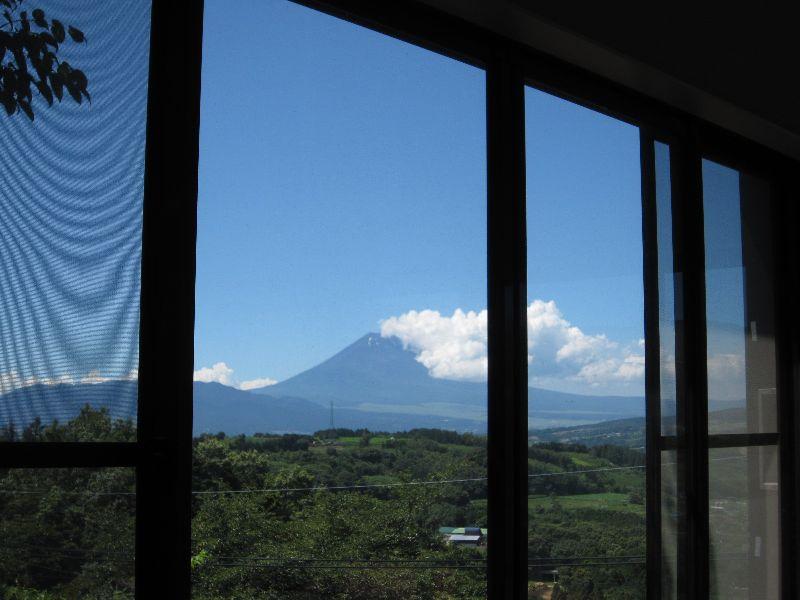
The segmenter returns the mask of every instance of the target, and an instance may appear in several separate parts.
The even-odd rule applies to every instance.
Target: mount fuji
[[[434,378],[398,338],[386,338],[370,332],[325,361],[280,383],[248,392],[216,383],[194,382],[194,433],[252,434],[256,432],[309,433],[329,427],[332,418],[336,427],[365,428],[376,431],[400,431],[415,428],[438,428],[481,433],[486,431],[487,411],[487,387],[485,383]],[[39,416],[45,425],[55,419],[63,422],[77,415],[81,407],[87,403],[96,408],[107,408],[112,417],[135,419],[137,388],[136,381],[115,381],[97,384],[87,383],[31,386],[0,395],[0,428],[11,422],[19,429]],[[598,396],[571,394],[530,387],[529,392],[529,427],[540,429],[571,426],[644,416],[645,403],[642,397]]]

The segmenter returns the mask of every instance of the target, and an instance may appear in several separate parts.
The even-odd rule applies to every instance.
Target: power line
[[[331,486],[323,486],[287,488],[246,489],[240,490],[225,490],[193,491],[192,495],[213,495],[255,493],[334,491],[360,489],[385,488],[412,486],[422,486],[442,484],[449,484],[479,482],[488,482],[488,477],[477,477],[456,479],[390,483],[382,484],[366,484]],[[529,479],[534,478],[598,472],[638,469],[644,469],[645,465],[640,466],[609,467],[571,471],[537,473],[528,475]]]
[[[350,490],[450,484],[482,482],[488,481],[487,477],[402,482],[379,484],[362,484],[331,486],[320,486],[289,488],[275,488],[228,490],[197,490],[190,492],[194,495],[212,495],[258,493],[282,493]],[[590,473],[646,469],[645,465],[607,467],[567,471],[537,473],[527,475],[529,479],[558,476],[575,475]],[[60,490],[61,494],[97,496],[134,496],[137,492],[109,492],[75,491]],[[16,490],[0,489],[0,494],[38,495],[51,493],[52,488],[47,490]],[[733,460],[742,460],[748,458],[743,456],[712,458],[708,462],[715,462]],[[662,467],[679,463],[662,463]]]
[[[331,486],[320,486],[289,488],[268,488],[258,489],[224,490],[192,491],[192,495],[212,495],[258,493],[282,493],[350,490],[399,487],[484,482],[488,481],[487,477],[468,478],[406,482],[400,482],[380,484],[362,484]],[[529,474],[528,478],[535,478],[599,472],[639,469],[644,469],[646,466],[629,466],[627,467],[612,467],[556,472],[548,472]],[[116,495],[135,495],[135,492],[102,492],[80,491],[61,491],[61,493],[68,494],[105,496]],[[0,493],[25,495],[29,494],[33,495],[50,493],[50,490],[10,490],[0,489]]]
[[[483,476],[478,478],[468,478],[444,480],[436,480],[409,482],[403,482],[380,484],[366,484],[331,486],[320,486],[296,488],[278,488],[256,489],[228,490],[192,491],[192,495],[212,495],[254,493],[300,492],[354,490],[359,489],[388,488],[410,486],[423,486],[441,484],[448,484],[478,482],[485,482],[489,479]]]

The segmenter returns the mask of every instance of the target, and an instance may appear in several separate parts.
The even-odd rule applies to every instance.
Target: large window
[[[796,162],[419,2],[283,1],[130,2],[1,0],[0,47],[0,598],[598,598],[793,600],[798,596],[797,405],[798,210],[790,193]]]
[[[44,426],[74,419],[85,405],[110,417],[136,423],[145,135],[147,99],[150,2],[139,1],[117,6],[101,15],[94,0],[80,0],[72,3],[42,2],[43,18],[31,26],[38,35],[55,36],[53,43],[40,53],[30,49],[11,63],[5,55],[3,98],[7,99],[14,66],[20,64],[41,76],[32,101],[20,100],[14,114],[3,114],[0,153],[4,158],[0,186],[0,427],[4,429],[3,441],[20,441],[31,424]],[[64,23],[86,35],[85,44],[64,33]],[[64,66],[47,75],[46,63],[56,61]],[[116,56],[132,57],[121,66]],[[27,11],[20,5],[16,17]]]
[[[666,598],[678,598],[699,589],[712,598],[780,598],[786,579],[781,576],[781,519],[782,489],[779,415],[781,394],[776,349],[779,335],[775,325],[777,307],[775,194],[769,177],[752,174],[695,155],[688,159],[678,142],[664,143],[645,137],[645,162],[651,194],[647,198],[654,219],[645,226],[656,248],[658,273],[651,273],[654,285],[647,300],[653,307],[649,333],[656,338],[651,344],[651,382],[648,388],[651,444],[650,464],[653,468],[650,511],[656,537],[651,546],[654,589]],[[702,209],[692,200],[691,189],[702,193]]]
[[[194,380],[193,593],[198,599],[232,596],[348,598],[485,597],[487,541],[486,501],[487,349],[486,291],[485,72],[282,0],[252,3],[248,20],[228,21],[229,2],[206,2],[198,216],[196,356]],[[231,109],[230,88],[242,90]]]
[[[137,438],[146,128],[147,123],[151,3],[146,1],[115,3],[45,0],[36,3],[3,2],[4,19],[0,29],[1,101],[0,134],[0,430],[0,598],[133,598],[135,589],[135,543],[137,496],[136,462],[130,451]]]
[[[702,172],[706,269],[706,290],[709,463],[709,515],[710,589],[712,598],[780,598],[780,527],[777,380],[775,345],[775,279],[773,202],[769,182],[763,178],[703,159]]]
[[[644,331],[642,276],[642,216],[638,128],[527,87],[526,97],[528,352],[529,378],[528,400],[530,440],[528,452],[529,491],[528,548],[530,587],[543,597],[643,597],[645,590],[645,467]]]

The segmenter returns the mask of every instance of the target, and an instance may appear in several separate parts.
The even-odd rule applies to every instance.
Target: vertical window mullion
[[[661,573],[662,553],[661,543],[661,393],[660,376],[658,238],[655,171],[654,140],[650,132],[642,127],[640,138],[643,236],[643,267],[645,354],[646,436],[646,541],[647,599],[656,600],[661,597]]]
[[[195,251],[202,13],[202,0],[180,3],[154,0],[152,8],[150,67],[148,95],[144,188],[139,374],[139,460],[137,467],[136,564],[136,597],[141,598],[169,597],[178,599],[190,597],[192,401]]]
[[[791,186],[789,167],[780,171],[778,186],[780,199],[780,210],[776,211],[775,229],[778,233],[775,246],[777,285],[776,302],[777,323],[784,324],[776,329],[776,342],[778,373],[778,431],[780,442],[780,465],[781,550],[782,598],[796,598],[800,587],[800,571],[797,567],[797,553],[800,540],[800,520],[797,515],[797,503],[800,496],[800,445],[797,440],[800,436],[800,422],[798,418],[797,401],[800,396],[800,330],[795,312],[800,302],[800,249],[796,241],[796,233],[800,228],[800,212],[795,201],[797,188]]]
[[[673,242],[675,250],[676,295],[676,373],[679,445],[678,458],[685,504],[684,517],[686,521],[679,551],[679,598],[707,598],[709,593],[709,539],[707,394],[705,272],[704,229],[702,194],[701,159],[696,142],[692,136],[687,136],[680,145],[675,146],[675,159],[672,163],[673,207]]]
[[[524,134],[524,84],[521,69],[508,61],[508,56],[498,55],[489,64],[487,70],[488,244],[488,518],[489,530],[488,555],[488,598],[493,599],[522,599],[527,597],[527,370],[525,163]]]

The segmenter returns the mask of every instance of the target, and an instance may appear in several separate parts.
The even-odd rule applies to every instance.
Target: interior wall
[[[684,5],[666,6],[660,11],[647,10],[641,6],[633,10],[609,9],[607,4],[548,2],[528,0],[421,0],[426,3],[598,74],[707,120],[800,160],[800,78],[796,74],[796,61],[800,54],[800,37],[792,33],[793,20],[779,12],[727,5],[724,11],[708,6],[693,6],[690,13]]]

